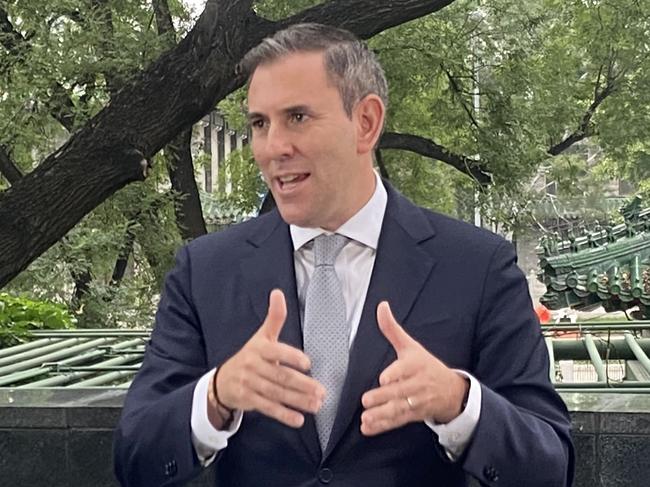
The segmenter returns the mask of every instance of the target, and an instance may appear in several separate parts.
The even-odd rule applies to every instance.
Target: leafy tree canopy
[[[460,0],[429,3],[431,13],[388,29],[366,27],[377,34],[368,41],[385,68],[391,87],[388,122],[379,157],[383,173],[419,204],[468,219],[477,188],[486,216],[511,229],[528,223],[539,195],[531,182],[541,167],[559,181],[567,194],[597,192],[597,184],[611,177],[628,177],[650,194],[649,92],[648,0],[496,0],[489,2]],[[190,10],[181,0],[138,2],[118,0],[44,0],[37,2],[0,0],[0,175],[0,210],[20,175],[32,172],[46,159],[56,168],[52,155],[68,150],[64,144],[106,108],[125,101],[117,93],[142,81],[143,71],[151,68],[169,50],[185,36],[200,51],[208,17],[196,32]],[[171,144],[148,161],[145,180],[115,191],[129,181],[110,183],[109,196],[8,287],[68,303],[80,313],[80,326],[139,324],[149,321],[159,284],[185,234],[177,208],[189,199],[184,189],[170,190],[170,168],[179,163]],[[348,7],[346,18],[338,12],[321,16],[323,2],[303,0],[267,0],[250,2],[232,1],[230,25],[239,25],[248,2],[259,19],[260,30],[277,28],[272,22],[290,18],[325,19],[357,29],[371,14]],[[235,191],[218,197],[229,205],[251,210],[261,187],[250,152],[232,154],[227,162]],[[242,83],[231,74],[230,86],[221,85],[216,101],[231,125],[244,127],[244,91],[234,89]],[[148,109],[157,114],[160,103],[134,97],[132,107],[146,132],[167,121],[156,115],[141,117]],[[587,164],[579,145],[588,143],[600,156]],[[70,194],[83,200],[95,194],[70,187]],[[127,259],[132,270],[122,279],[116,271]],[[200,146],[194,146],[195,170],[201,165]],[[207,9],[219,9],[227,2],[209,0]],[[171,29],[162,29],[163,12],[172,19]],[[88,160],[88,177],[98,169]],[[329,5],[343,11],[345,0]],[[58,200],[69,197],[56,187]],[[203,96],[198,90],[184,96]]]

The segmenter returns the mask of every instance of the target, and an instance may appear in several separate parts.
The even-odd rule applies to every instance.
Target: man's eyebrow
[[[287,113],[306,112],[311,112],[312,110],[306,105],[294,105],[283,109],[283,112]]]
[[[299,112],[305,112],[309,113],[313,111],[307,106],[303,104],[295,105],[286,107],[281,110],[284,114],[289,114]],[[258,119],[263,118],[268,118],[263,113],[259,112],[249,112],[245,115],[249,121]]]
[[[262,113],[258,112],[248,112],[246,115],[247,119],[250,121],[257,119],[264,118],[264,116]]]

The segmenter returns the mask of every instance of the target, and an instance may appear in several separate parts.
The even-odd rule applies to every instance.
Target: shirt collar
[[[379,176],[375,170],[376,185],[374,193],[368,202],[354,215],[340,227],[334,232],[343,235],[376,250],[380,233],[387,202],[387,193]],[[290,231],[294,250],[298,250],[304,245],[316,237],[324,233],[332,233],[320,228],[301,227],[294,225],[290,225]]]

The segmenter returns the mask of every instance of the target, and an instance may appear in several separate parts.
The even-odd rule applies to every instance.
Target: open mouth
[[[295,188],[309,177],[309,173],[302,173],[298,174],[294,174],[277,177],[276,180],[280,190],[285,191],[289,191]]]

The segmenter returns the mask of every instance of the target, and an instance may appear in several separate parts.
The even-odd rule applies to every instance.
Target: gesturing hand
[[[368,391],[362,397],[362,403],[365,409],[361,417],[361,432],[365,435],[371,436],[400,427],[407,423],[431,420],[440,423],[448,423],[462,412],[462,403],[469,386],[467,381],[460,375],[450,369],[407,334],[394,318],[387,302],[381,302],[377,309],[377,319],[380,330],[396,351],[397,359],[382,372],[379,378],[380,387]]]
[[[239,351],[222,365],[218,372],[216,385],[219,401],[227,408],[247,411],[254,410],[273,418],[291,427],[300,427],[304,422],[304,415],[299,411],[315,413],[321,407],[325,392],[323,386],[315,380],[305,374],[311,367],[310,359],[300,350],[278,341],[287,313],[283,292],[277,289],[270,292],[268,313],[265,320],[259,329]]]

